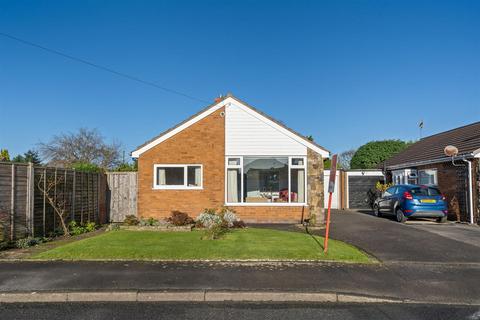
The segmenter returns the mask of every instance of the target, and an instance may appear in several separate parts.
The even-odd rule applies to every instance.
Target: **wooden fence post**
[[[11,189],[10,218],[10,239],[12,242],[15,238],[15,187],[15,165],[16,164],[12,163],[11,168]]]
[[[43,193],[43,208],[42,215],[43,231],[43,235],[45,238],[45,231],[46,224],[45,226],[46,220],[46,198],[45,193],[46,187],[47,173],[46,168],[44,168],[43,173],[44,174],[43,185],[44,192]]]
[[[76,189],[76,172],[74,168],[73,170],[73,183],[72,198],[71,215],[71,221],[75,221],[75,207]]]
[[[27,195],[26,204],[26,222],[27,236],[34,236],[34,218],[33,214],[34,204],[34,194],[35,190],[34,175],[34,170],[33,163],[29,162],[27,170],[27,188],[26,197]]]
[[[97,191],[96,195],[97,201],[97,206],[96,223],[99,224],[100,224],[100,185],[101,187],[100,180],[101,174],[99,173],[97,173]],[[102,174],[103,176],[103,173]]]

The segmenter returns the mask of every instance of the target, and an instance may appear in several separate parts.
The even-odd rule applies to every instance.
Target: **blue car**
[[[374,215],[381,216],[385,214],[394,214],[398,222],[404,222],[409,218],[417,217],[428,218],[436,218],[438,222],[442,223],[447,221],[448,207],[445,196],[441,194],[438,188],[432,186],[414,185],[404,184],[406,185],[396,185],[389,188],[380,197],[376,199],[373,205]]]

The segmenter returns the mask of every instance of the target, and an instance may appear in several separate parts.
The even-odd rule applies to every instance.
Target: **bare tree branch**
[[[47,143],[39,143],[39,150],[44,160],[52,165],[66,167],[76,163],[85,163],[94,164],[104,169],[110,169],[117,166],[121,163],[121,143],[115,142],[109,144],[104,141],[104,137],[95,129],[80,128],[77,133],[63,133],[56,135]]]
[[[61,226],[63,230],[64,236],[70,236],[70,234],[66,223],[67,213],[66,209],[67,205],[67,197],[59,196],[55,196],[54,193],[55,188],[62,183],[63,179],[60,177],[56,178],[50,178],[46,177],[46,173],[42,173],[39,180],[37,184],[38,189],[42,194],[48,202],[51,207],[53,208],[61,223]]]

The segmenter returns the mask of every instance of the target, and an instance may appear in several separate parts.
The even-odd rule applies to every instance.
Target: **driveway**
[[[361,248],[372,255],[385,262],[421,262],[455,264],[480,264],[480,227],[455,224],[451,223],[444,224],[430,223],[413,223],[401,224],[387,218],[378,218],[366,213],[342,210],[335,210],[332,215],[331,226],[331,237],[340,240],[350,243]]]

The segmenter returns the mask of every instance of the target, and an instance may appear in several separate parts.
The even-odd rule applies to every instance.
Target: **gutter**
[[[387,166],[386,165],[386,170],[392,170],[408,168],[414,166],[418,166],[431,164],[438,163],[448,162],[456,160],[470,159],[474,157],[474,153],[469,153],[471,154],[467,154],[460,156],[456,156],[452,158],[444,157],[430,160],[426,160],[407,163],[397,165]]]

